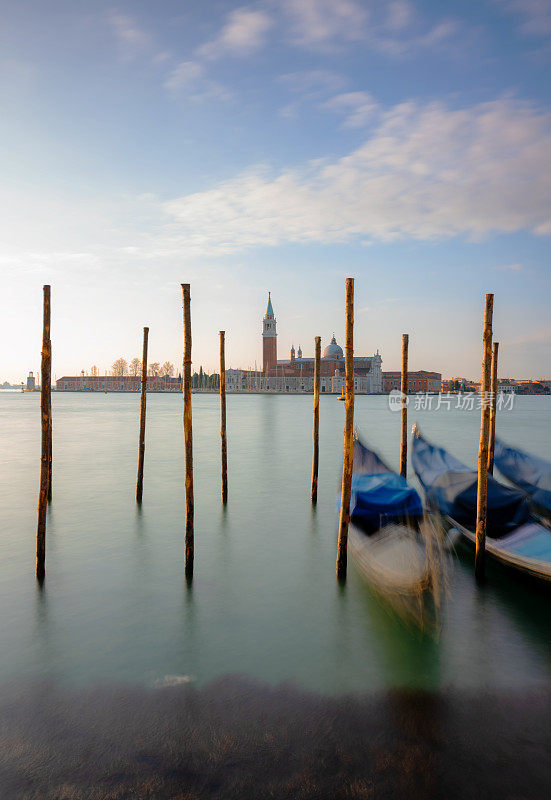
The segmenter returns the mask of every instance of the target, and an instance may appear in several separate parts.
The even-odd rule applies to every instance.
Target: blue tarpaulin
[[[423,511],[421,498],[416,490],[410,486],[404,478],[392,471],[378,455],[366,447],[357,437],[354,442],[353,459],[353,471],[351,499],[351,517],[353,522],[365,531],[372,532],[389,523],[422,517]]]
[[[529,496],[537,511],[546,516],[551,516],[551,462],[506,445],[496,438],[494,456],[495,464],[501,473],[512,483]]]
[[[428,443],[418,432],[413,440],[412,461],[414,469],[425,491],[429,504],[443,515],[452,518],[470,530],[474,530],[476,523],[477,489],[478,479],[477,471],[468,468],[445,450]],[[510,533],[530,517],[530,509],[522,492],[502,484],[489,475],[487,497],[487,535],[497,539]]]
[[[406,480],[398,474],[390,472],[382,473],[371,474],[354,474],[352,480],[351,509],[351,517],[354,523],[365,529],[377,529],[391,522],[421,517],[423,513],[421,498],[415,489],[407,484]]]

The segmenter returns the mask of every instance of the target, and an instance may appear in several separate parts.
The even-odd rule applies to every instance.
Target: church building
[[[227,370],[226,375],[226,387],[229,391],[313,392],[314,357],[304,357],[300,344],[296,352],[293,344],[288,359],[277,359],[277,322],[269,292],[267,307],[262,324],[262,342],[263,362],[262,371]],[[345,386],[345,361],[343,351],[333,335],[329,344],[324,348],[320,364],[320,391],[328,393],[341,393]],[[378,352],[371,356],[354,356],[355,392],[360,393],[381,393],[383,389],[382,384],[382,359]]]

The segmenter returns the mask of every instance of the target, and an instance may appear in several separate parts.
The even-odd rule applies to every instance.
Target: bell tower
[[[269,293],[267,308],[263,321],[263,370],[265,374],[276,368],[277,362],[277,341],[276,322],[271,301],[271,293]]]

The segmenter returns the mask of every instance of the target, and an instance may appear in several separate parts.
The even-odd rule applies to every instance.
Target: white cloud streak
[[[339,41],[357,41],[362,38],[369,15],[367,10],[354,0],[283,0],[282,7],[290,19],[291,37],[294,43],[303,46],[319,46],[335,40]]]
[[[445,18],[428,27],[419,16],[413,3],[408,0],[366,0],[360,3],[356,0],[282,0],[281,7],[288,20],[289,38],[297,46],[313,49],[329,50],[349,44],[361,42],[390,56],[401,57],[415,50],[439,48],[459,31],[459,22]]]
[[[151,39],[148,33],[141,29],[133,18],[118,11],[114,10],[108,14],[107,20],[118,43],[123,59],[131,59],[151,46]]]
[[[280,115],[286,117],[294,117],[305,103],[312,102],[318,102],[328,94],[337,91],[345,85],[346,81],[342,76],[329,70],[311,70],[289,73],[279,76],[278,82],[287,88],[294,96],[294,100],[279,110]]]
[[[311,0],[264,0],[264,4],[238,8],[229,13],[219,33],[211,40],[198,47],[195,54],[197,58],[210,60],[228,56],[246,57],[255,54],[267,44],[269,31],[278,27],[278,38],[299,48],[328,51],[348,45],[362,43],[391,56],[402,56],[414,50],[440,47],[459,31],[459,22],[443,18],[431,26],[427,26],[410,0]]]
[[[344,85],[345,79],[340,75],[329,70],[318,69],[284,74],[279,77],[279,82],[287,86],[290,90],[303,96],[316,97],[327,92],[337,91]]]
[[[168,74],[163,86],[173,94],[185,94],[189,99],[202,101],[212,99],[228,100],[232,95],[227,89],[207,76],[203,64],[197,61],[182,61]]]
[[[149,57],[154,65],[166,64],[165,88],[174,93],[186,94],[196,100],[227,98],[231,93],[217,82],[207,77],[205,66],[209,62],[230,57],[247,58],[264,49],[269,44],[269,34],[275,30],[274,43],[291,45],[304,49],[331,51],[347,46],[361,44],[392,57],[401,57],[419,49],[433,49],[448,45],[460,26],[456,21],[443,19],[429,28],[419,16],[410,0],[269,0],[261,0],[256,5],[237,8],[226,15],[219,31],[213,38],[197,47],[189,57],[179,61],[168,51],[157,46],[151,33],[143,29],[134,18],[115,9],[107,13],[107,22],[118,44],[120,56],[125,61],[141,57]],[[294,115],[301,101],[295,101],[281,111],[286,115]],[[330,75],[330,71],[313,70],[309,73],[314,79]],[[351,120],[350,125],[361,124]],[[305,89],[312,95],[315,90]]]
[[[549,36],[551,33],[551,0],[494,0],[509,12],[517,15],[521,18],[520,29],[522,33],[539,37]]]
[[[476,239],[495,233],[509,233],[525,229],[544,233],[551,222],[551,115],[516,100],[504,99],[455,111],[438,104],[403,103],[382,114],[370,137],[357,149],[336,161],[313,162],[302,167],[272,174],[265,168],[253,168],[209,190],[177,198],[163,204],[164,211],[173,221],[170,229],[173,244],[180,240],[205,253],[230,252],[252,246],[272,246],[288,242],[334,243],[368,239],[387,240],[402,238],[429,240],[464,235]]]
[[[361,127],[372,121],[378,106],[371,95],[364,91],[357,91],[340,94],[335,96],[323,104],[323,108],[341,114],[346,115],[342,126],[352,128]]]
[[[519,263],[510,263],[512,264],[499,265],[493,268],[500,271],[513,272],[519,272],[523,270],[523,265]]]
[[[224,56],[249,56],[261,49],[264,45],[267,34],[273,24],[271,16],[265,11],[246,8],[241,8],[231,11],[224,26],[216,38],[198,48],[197,53],[201,58],[214,59]]]

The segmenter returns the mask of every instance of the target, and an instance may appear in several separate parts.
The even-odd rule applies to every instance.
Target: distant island
[[[21,389],[24,384],[22,382],[19,384],[11,384],[7,381],[5,381],[1,384],[0,385],[0,389],[4,390],[17,389]]]

